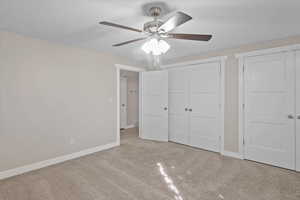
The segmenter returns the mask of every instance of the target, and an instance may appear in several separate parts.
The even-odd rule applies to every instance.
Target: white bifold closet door
[[[295,106],[295,73],[293,54],[289,53],[275,53],[277,54],[256,56],[245,58],[244,67],[244,89],[245,93],[244,117],[245,129],[244,138],[245,142],[244,151],[244,155],[246,159],[252,160],[273,165],[290,169],[295,169],[295,122],[294,118]]]
[[[182,69],[169,70],[169,140],[175,142],[188,145],[189,143],[189,134],[188,119],[189,115],[188,110],[188,83],[189,85],[188,78],[189,80],[187,69]]]
[[[300,51],[297,51],[296,54],[296,117],[297,115],[296,124],[296,161],[296,170],[299,171],[300,171]]]
[[[190,145],[212,151],[220,152],[220,127],[221,123],[220,118],[221,105],[220,90],[220,63],[208,63],[206,64],[202,64],[198,66],[192,67],[188,69],[189,79],[189,125],[189,129]]]
[[[141,138],[146,139],[160,141],[168,141],[168,71],[152,71],[150,72],[142,72],[140,81],[141,89],[141,125],[140,129],[141,133],[140,134]]]
[[[216,63],[209,63],[201,64],[175,69],[169,69],[169,137],[170,141],[188,145],[216,152],[220,152],[221,117],[221,96],[220,98],[221,90],[221,81],[220,75],[221,65],[217,61]]]

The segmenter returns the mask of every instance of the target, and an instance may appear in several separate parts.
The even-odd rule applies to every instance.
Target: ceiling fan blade
[[[142,30],[137,29],[121,25],[109,22],[103,21],[99,22],[99,24],[100,24],[114,27],[119,28],[125,29],[137,32],[142,32]]]
[[[112,45],[115,47],[116,47],[124,45],[138,41],[143,40],[148,38],[146,37],[142,37],[144,38],[139,38],[132,40],[131,40],[124,42]]]
[[[192,19],[192,17],[182,12],[176,12],[173,16],[166,20],[158,29],[160,31],[168,32],[179,26],[184,23]]]
[[[173,33],[168,33],[167,37],[169,38],[180,39],[190,40],[205,41],[209,41],[212,37],[212,35],[195,34],[189,34]]]

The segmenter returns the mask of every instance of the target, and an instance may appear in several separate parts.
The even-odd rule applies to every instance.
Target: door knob
[[[288,115],[289,120],[290,119],[294,119],[294,116],[290,114],[291,115]]]
[[[125,104],[122,104],[122,107],[125,107]]]
[[[188,111],[188,108],[185,108],[185,111]]]
[[[164,107],[164,110],[168,110],[167,107]]]
[[[298,114],[297,119],[300,119],[300,115],[299,116]]]
[[[192,109],[189,109],[190,112],[192,112]]]

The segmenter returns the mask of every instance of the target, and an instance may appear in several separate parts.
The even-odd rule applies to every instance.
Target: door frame
[[[137,72],[141,72],[146,71],[145,69],[137,67],[126,65],[119,64],[115,64],[116,72],[116,82],[117,86],[116,90],[117,94],[116,93],[117,99],[116,103],[117,121],[116,119],[117,123],[116,130],[117,131],[116,136],[116,142],[119,147],[120,143],[120,71],[123,70]],[[141,112],[140,101],[140,96],[141,92],[139,92],[139,117]],[[141,122],[139,118],[139,120],[139,125]],[[139,84],[139,88],[140,90],[140,86]],[[140,78],[140,75],[139,76]]]
[[[200,64],[211,63],[220,63],[220,105],[221,108],[220,113],[220,122],[221,120],[220,129],[220,152],[218,152],[222,155],[227,155],[231,153],[224,150],[225,125],[224,121],[225,95],[225,66],[227,58],[227,56],[220,56],[216,57],[213,57],[205,59],[193,60],[194,61],[183,62],[161,66],[162,69],[180,68],[191,67],[194,65]]]
[[[245,125],[244,118],[244,114],[245,90],[244,85],[245,87],[244,72],[244,67],[246,58],[257,56],[267,55],[279,53],[292,53],[298,50],[300,50],[300,44],[295,44],[297,45],[291,45],[273,48],[251,51],[243,53],[237,54],[235,54],[235,58],[238,59],[238,77],[239,86],[238,93],[239,91],[238,98],[239,105],[238,112],[238,130],[239,140],[238,138],[239,144],[239,150],[238,154],[241,159],[245,159],[244,144]],[[296,154],[297,153],[297,149],[295,149]],[[297,148],[296,144],[294,148]]]

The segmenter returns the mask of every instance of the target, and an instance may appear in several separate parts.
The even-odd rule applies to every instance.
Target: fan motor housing
[[[159,7],[154,7],[150,8],[149,12],[152,17],[159,17],[162,11],[163,10]]]
[[[145,23],[143,28],[145,32],[154,33],[156,33],[158,31],[158,27],[162,25],[163,23],[164,22],[157,20],[153,20],[155,21],[152,21]]]

